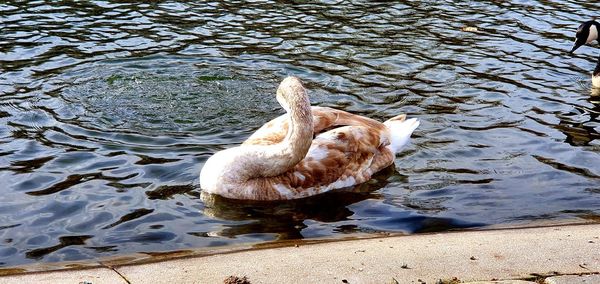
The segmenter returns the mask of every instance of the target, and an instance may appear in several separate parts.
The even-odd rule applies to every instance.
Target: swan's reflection
[[[370,181],[351,188],[334,191],[303,199],[284,201],[274,201],[266,202],[233,200],[203,192],[201,194],[201,198],[205,204],[204,215],[210,217],[233,221],[247,221],[249,222],[223,225],[222,231],[210,233],[218,236],[231,237],[247,234],[276,234],[278,240],[303,238],[302,230],[307,227],[303,222],[308,219],[323,222],[334,222],[346,220],[355,213],[347,206],[368,199],[380,199],[381,197],[376,191],[384,187],[388,182],[389,177],[396,171],[393,165],[376,174]]]

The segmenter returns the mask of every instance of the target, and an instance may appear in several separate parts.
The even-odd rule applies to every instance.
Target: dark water
[[[598,54],[597,47],[583,47],[574,55],[568,55],[577,26],[600,10],[596,1],[405,1],[401,3],[332,1],[303,3],[217,1],[194,4],[172,2],[140,4],[121,1],[2,1],[0,14],[0,267],[40,261],[80,260],[131,252],[148,252],[281,239],[341,236],[357,232],[401,231],[410,233],[537,220],[598,217],[600,208],[600,98],[591,94],[590,74]],[[314,104],[339,108],[381,120],[404,112],[423,121],[410,147],[397,158],[396,164],[370,182],[355,189],[282,204],[255,204],[202,199],[197,178],[205,160],[214,152],[238,144],[269,119],[282,113],[273,97],[278,83],[286,75],[299,75],[307,84]],[[479,32],[462,32],[464,26],[478,26]]]

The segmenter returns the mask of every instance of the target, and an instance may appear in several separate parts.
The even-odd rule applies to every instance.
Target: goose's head
[[[598,40],[600,25],[597,21],[593,20],[582,23],[578,28],[576,34],[576,40],[572,49],[569,53],[573,53],[576,49],[585,44],[588,44],[595,40]]]

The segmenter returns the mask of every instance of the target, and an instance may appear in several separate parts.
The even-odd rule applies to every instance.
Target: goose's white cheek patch
[[[595,25],[592,25],[590,28],[590,32],[587,39],[586,43],[588,43],[588,44],[597,39],[598,39],[598,31]]]

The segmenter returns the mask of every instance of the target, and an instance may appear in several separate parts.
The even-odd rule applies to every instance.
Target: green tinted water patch
[[[175,81],[179,80],[183,78],[182,76],[158,75],[156,74],[148,76],[148,74],[142,74],[132,74],[128,75],[120,74],[113,74],[107,77],[105,80],[109,85],[122,84],[127,81],[135,82],[139,79],[164,82],[165,81]],[[209,78],[204,81],[211,81],[231,79],[229,77],[215,76],[201,76]],[[225,79],[219,79],[223,77]],[[215,79],[210,79],[214,77]]]
[[[220,81],[228,80],[232,80],[234,78],[230,77],[217,75],[202,75],[197,77],[197,81],[200,82]]]
[[[110,75],[106,80],[106,82],[110,85],[111,85],[117,80],[119,80],[123,78],[123,76],[118,74],[112,74],[114,75]]]
[[[64,90],[63,95],[70,103],[73,110],[78,112],[78,117],[81,122],[88,123],[97,128],[133,131],[148,134],[199,132],[223,133],[232,130],[252,131],[276,115],[279,107],[275,99],[277,83],[236,76],[195,72],[182,68],[171,73],[164,72],[160,74],[151,72],[114,73],[109,75],[101,75],[96,79],[87,80]]]

